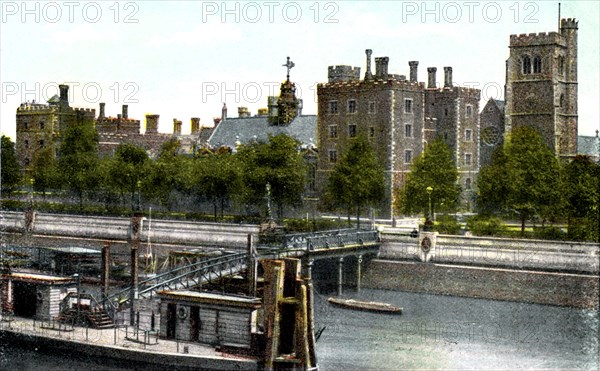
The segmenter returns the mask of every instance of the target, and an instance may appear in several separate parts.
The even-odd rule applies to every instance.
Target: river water
[[[467,298],[365,289],[359,292],[347,291],[347,296],[361,299],[387,302],[404,308],[402,316],[362,312],[329,306],[326,298],[332,294],[332,285],[320,285],[315,281],[315,329],[325,328],[317,343],[318,362],[321,370],[476,369],[583,369],[600,370],[598,356],[598,334],[599,318],[598,311]],[[0,370],[128,370],[127,364],[83,357],[75,359],[57,355],[42,354],[33,349],[29,350],[6,347],[0,351]]]

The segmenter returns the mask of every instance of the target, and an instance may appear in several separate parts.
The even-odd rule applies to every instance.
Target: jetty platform
[[[214,347],[193,342],[162,339],[155,333],[147,331],[137,331],[131,326],[122,326],[106,329],[97,329],[60,324],[54,321],[40,321],[18,317],[4,317],[0,321],[0,342],[1,346],[14,345],[32,347],[37,350],[61,351],[66,354],[73,352],[95,357],[104,357],[126,362],[141,368],[156,366],[166,369],[239,370],[255,370],[260,368],[261,360],[255,357],[237,354],[232,354],[220,351]]]

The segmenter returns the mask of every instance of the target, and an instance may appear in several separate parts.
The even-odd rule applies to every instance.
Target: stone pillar
[[[338,261],[338,296],[341,296],[343,292],[343,262],[344,258],[342,256]]]
[[[437,88],[436,83],[436,74],[437,68],[435,67],[429,67],[427,68],[428,74],[428,84],[427,88],[433,89]]]
[[[419,61],[409,61],[410,71],[410,82],[416,83],[418,80],[417,69]]]

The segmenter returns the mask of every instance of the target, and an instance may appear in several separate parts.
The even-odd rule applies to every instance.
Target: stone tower
[[[574,156],[577,150],[578,111],[577,104],[577,36],[578,22],[574,19],[561,19],[559,32],[547,32],[516,35],[510,35],[510,54],[507,65],[505,124],[507,132],[516,127],[525,125],[535,128],[542,136],[544,140],[557,156],[566,158]]]

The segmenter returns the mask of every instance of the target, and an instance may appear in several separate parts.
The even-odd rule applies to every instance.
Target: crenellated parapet
[[[48,113],[53,113],[58,111],[60,109],[56,106],[52,106],[43,104],[38,104],[22,103],[17,109],[17,113],[27,113],[31,112]]]
[[[337,66],[328,66],[328,78],[329,82],[343,81],[347,81],[360,80],[360,67],[354,67],[346,65],[341,65]]]
[[[578,29],[578,21],[574,18],[567,18],[565,19],[561,19],[561,28],[564,29]]]
[[[555,32],[540,32],[538,33],[534,33],[514,35],[510,35],[510,47],[525,47],[545,45],[557,45],[566,46],[566,42],[564,38],[559,33]]]

